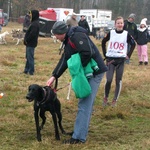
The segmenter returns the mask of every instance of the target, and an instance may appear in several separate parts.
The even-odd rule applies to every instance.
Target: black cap
[[[68,28],[67,24],[63,21],[57,21],[59,22],[55,22],[52,28],[52,33],[55,34],[63,34],[67,32]]]

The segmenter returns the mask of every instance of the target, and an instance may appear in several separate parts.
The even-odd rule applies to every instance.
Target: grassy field
[[[51,116],[48,112],[46,115],[47,117],[47,121],[43,130],[42,131],[42,142],[37,142],[36,137],[35,126],[33,114],[33,103],[28,103],[25,98],[27,91],[29,85],[35,83],[45,86],[47,81],[51,75],[51,73],[60,57],[58,49],[59,49],[59,43],[54,44],[51,38],[40,37],[38,46],[35,52],[35,69],[36,71],[34,76],[19,74],[23,71],[25,63],[25,47],[22,42],[16,47],[16,41],[13,41],[10,36],[6,36],[7,45],[0,45],[0,93],[3,92],[4,96],[0,101],[0,149],[4,150],[66,150],[70,149],[77,150],[79,149],[84,150],[150,150],[150,78],[149,74],[150,70],[150,66],[138,66],[137,50],[134,51],[130,64],[125,66],[125,70],[123,80],[123,86],[117,107],[113,108],[109,107],[105,108],[102,107],[102,102],[104,90],[105,77],[103,80],[96,98],[95,104],[88,135],[87,141],[85,144],[77,145],[66,145],[62,144],[63,140],[71,137],[61,134],[61,141],[56,141],[54,135],[54,129]],[[57,93],[62,105],[63,123],[64,129],[67,131],[72,131],[77,109],[77,100],[74,95],[73,91],[71,91],[70,100],[67,100],[68,87],[65,87],[57,92]],[[67,70],[59,80],[58,88],[62,87],[68,84],[70,79],[68,71]],[[15,23],[9,23],[8,27],[3,27],[3,33],[6,29],[9,33],[12,29],[22,29],[22,25]],[[101,48],[100,41],[97,41],[91,37],[98,47],[101,53]],[[114,83],[113,83],[110,95],[110,101],[112,100],[114,89]]]

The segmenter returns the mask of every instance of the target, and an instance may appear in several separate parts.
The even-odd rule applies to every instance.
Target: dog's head
[[[44,93],[43,95],[44,92],[42,87],[36,84],[33,84],[28,87],[28,92],[26,96],[26,99],[28,99],[28,102],[32,102],[33,100],[40,101],[44,98],[43,97]]]
[[[20,29],[12,29],[11,33],[13,38],[23,38],[24,36],[23,30],[22,32]]]
[[[11,31],[12,37],[16,37],[17,35],[17,31],[14,29]]]
[[[6,34],[4,35],[9,35],[9,32],[7,31],[3,32]]]

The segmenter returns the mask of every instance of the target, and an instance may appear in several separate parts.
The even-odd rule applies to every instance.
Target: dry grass
[[[93,113],[89,130],[89,135],[86,144],[80,145],[63,145],[62,140],[70,137],[68,136],[61,135],[61,141],[56,141],[54,138],[54,131],[51,116],[47,113],[47,122],[42,132],[42,137],[43,141],[40,143],[36,141],[35,134],[36,136],[32,104],[27,102],[25,98],[28,86],[33,83],[36,83],[44,86],[56,64],[60,57],[58,53],[59,44],[54,44],[52,40],[53,39],[40,37],[38,46],[35,52],[35,75],[31,76],[20,74],[23,71],[25,63],[25,47],[22,43],[17,46],[15,45],[16,41],[12,41],[11,37],[7,36],[8,45],[1,45],[0,52],[0,92],[4,92],[4,97],[0,101],[0,142],[1,140],[0,149],[5,150],[43,150],[50,149],[56,150],[60,149],[64,150],[68,149],[97,150],[99,149],[104,150],[148,150],[150,146],[150,136],[149,138],[150,128],[149,126],[150,122],[150,79],[149,74],[150,66],[138,66],[137,51],[135,50],[132,57],[131,64],[125,66],[125,69],[123,81],[123,86],[117,107],[113,108],[109,107],[105,109],[101,107],[104,89],[105,77],[103,80],[96,99]],[[71,92],[70,101],[66,100],[68,90],[68,86],[57,92],[62,105],[63,121],[63,125],[66,131],[72,131],[77,109],[77,100],[74,96],[74,92]],[[68,84],[70,79],[70,78],[67,70],[59,80],[59,87],[62,87]],[[22,28],[21,24],[9,23],[8,27],[3,27],[3,31],[7,30],[10,31],[15,28]],[[94,41],[101,51],[100,42],[91,37],[93,41]],[[113,83],[110,96],[110,101],[113,96],[114,87],[114,83]]]

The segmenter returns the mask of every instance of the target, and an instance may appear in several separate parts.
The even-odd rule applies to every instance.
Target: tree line
[[[48,8],[49,7],[54,8],[52,7],[61,8],[73,8],[76,13],[78,13],[80,9],[105,9],[112,10],[112,18],[114,19],[118,16],[122,16],[126,19],[129,15],[131,13],[135,13],[136,15],[136,22],[139,23],[141,19],[146,17],[150,23],[150,5],[149,0],[0,0],[0,9],[3,9],[5,13],[9,12],[10,19],[19,18],[17,17],[22,16],[26,14],[29,10],[34,9],[43,10]]]

